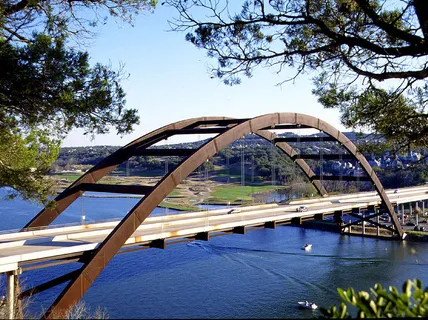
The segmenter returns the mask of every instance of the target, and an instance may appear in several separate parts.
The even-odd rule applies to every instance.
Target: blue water
[[[302,310],[297,307],[297,301],[309,300],[326,307],[340,302],[335,288],[351,286],[358,290],[367,290],[377,282],[385,286],[394,285],[400,287],[406,279],[418,277],[428,285],[428,246],[424,243],[398,242],[346,236],[323,231],[284,226],[276,229],[262,229],[249,232],[245,235],[230,235],[212,238],[209,242],[197,241],[168,246],[166,250],[150,249],[116,256],[104,270],[82,299],[93,311],[99,306],[106,311],[110,318],[309,318],[317,315],[318,311]],[[103,220],[122,217],[139,199],[103,199],[85,198],[82,205],[78,203],[68,208],[63,217],[58,219],[58,223],[79,223],[82,211],[88,219]],[[39,211],[40,207],[18,199],[11,201],[0,201],[0,229],[20,228]],[[20,278],[25,288],[33,286],[75,269],[80,265],[72,263],[57,267],[25,272]],[[31,297],[31,310],[36,315],[48,307],[63,285]],[[309,252],[300,249],[304,243],[313,243],[313,249]],[[157,209],[155,214],[169,214],[163,209]]]

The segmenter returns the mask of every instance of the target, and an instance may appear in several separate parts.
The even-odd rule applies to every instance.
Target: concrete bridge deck
[[[209,233],[222,232],[234,232],[241,233],[245,232],[245,227],[263,227],[267,223],[289,223],[294,219],[311,220],[318,214],[326,216],[332,215],[336,211],[348,211],[354,208],[365,208],[380,205],[380,198],[376,192],[363,192],[355,194],[332,196],[325,198],[306,200],[296,200],[284,205],[270,204],[242,207],[236,212],[229,214],[230,208],[207,211],[148,217],[126,242],[124,247],[139,245],[151,245],[157,241],[163,241],[184,238],[194,238],[201,234],[209,238]],[[54,227],[42,230],[25,231],[0,234],[0,273],[10,272],[26,265],[69,257],[78,257],[89,251],[94,250],[110,233],[120,221],[114,221],[64,227]],[[400,204],[428,200],[428,186],[402,188],[395,194],[393,189],[386,191],[392,203]],[[305,205],[308,210],[303,212],[295,211],[300,205]]]

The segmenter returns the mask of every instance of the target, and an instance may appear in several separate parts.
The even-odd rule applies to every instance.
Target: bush
[[[428,288],[422,289],[422,282],[418,279],[412,280],[408,280],[403,284],[402,293],[399,293],[396,287],[392,286],[389,287],[389,292],[379,284],[375,284],[374,288],[370,288],[370,294],[365,291],[355,292],[353,288],[346,289],[346,291],[340,288],[337,289],[342,300],[340,307],[332,306],[327,310],[323,308],[320,309],[324,318],[351,318],[347,305],[353,306],[357,308],[357,315],[353,318],[387,318],[410,317],[428,317],[428,311],[427,307],[428,301]]]

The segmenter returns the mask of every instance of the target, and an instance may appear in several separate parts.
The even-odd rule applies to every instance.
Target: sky
[[[93,139],[83,135],[83,130],[74,130],[64,139],[62,147],[109,145],[122,146],[164,125],[189,118],[204,116],[223,116],[241,118],[247,118],[275,112],[297,112],[312,115],[328,122],[340,130],[345,129],[340,123],[338,110],[323,109],[311,92],[313,86],[309,77],[301,76],[295,81],[277,85],[293,73],[286,71],[278,74],[276,69],[257,68],[251,78],[243,77],[240,85],[229,87],[218,79],[212,79],[208,71],[209,65],[216,65],[216,60],[208,58],[205,50],[198,49],[184,39],[186,33],[170,31],[168,23],[176,14],[174,9],[158,5],[153,13],[145,12],[137,16],[134,22],[134,26],[109,19],[107,24],[98,29],[98,34],[85,49],[90,53],[92,63],[100,62],[104,64],[111,64],[113,68],[118,68],[122,63],[129,77],[121,82],[126,94],[127,108],[137,108],[140,119],[140,123],[130,135],[118,136],[112,128],[111,133],[97,136]],[[167,143],[183,142],[183,138],[172,137]]]

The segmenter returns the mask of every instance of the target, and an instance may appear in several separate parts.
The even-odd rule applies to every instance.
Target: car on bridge
[[[239,213],[242,211],[239,209],[232,209],[227,212],[228,214],[235,213]]]
[[[301,212],[308,211],[308,208],[305,206],[301,206],[297,208],[296,209],[297,212]]]

